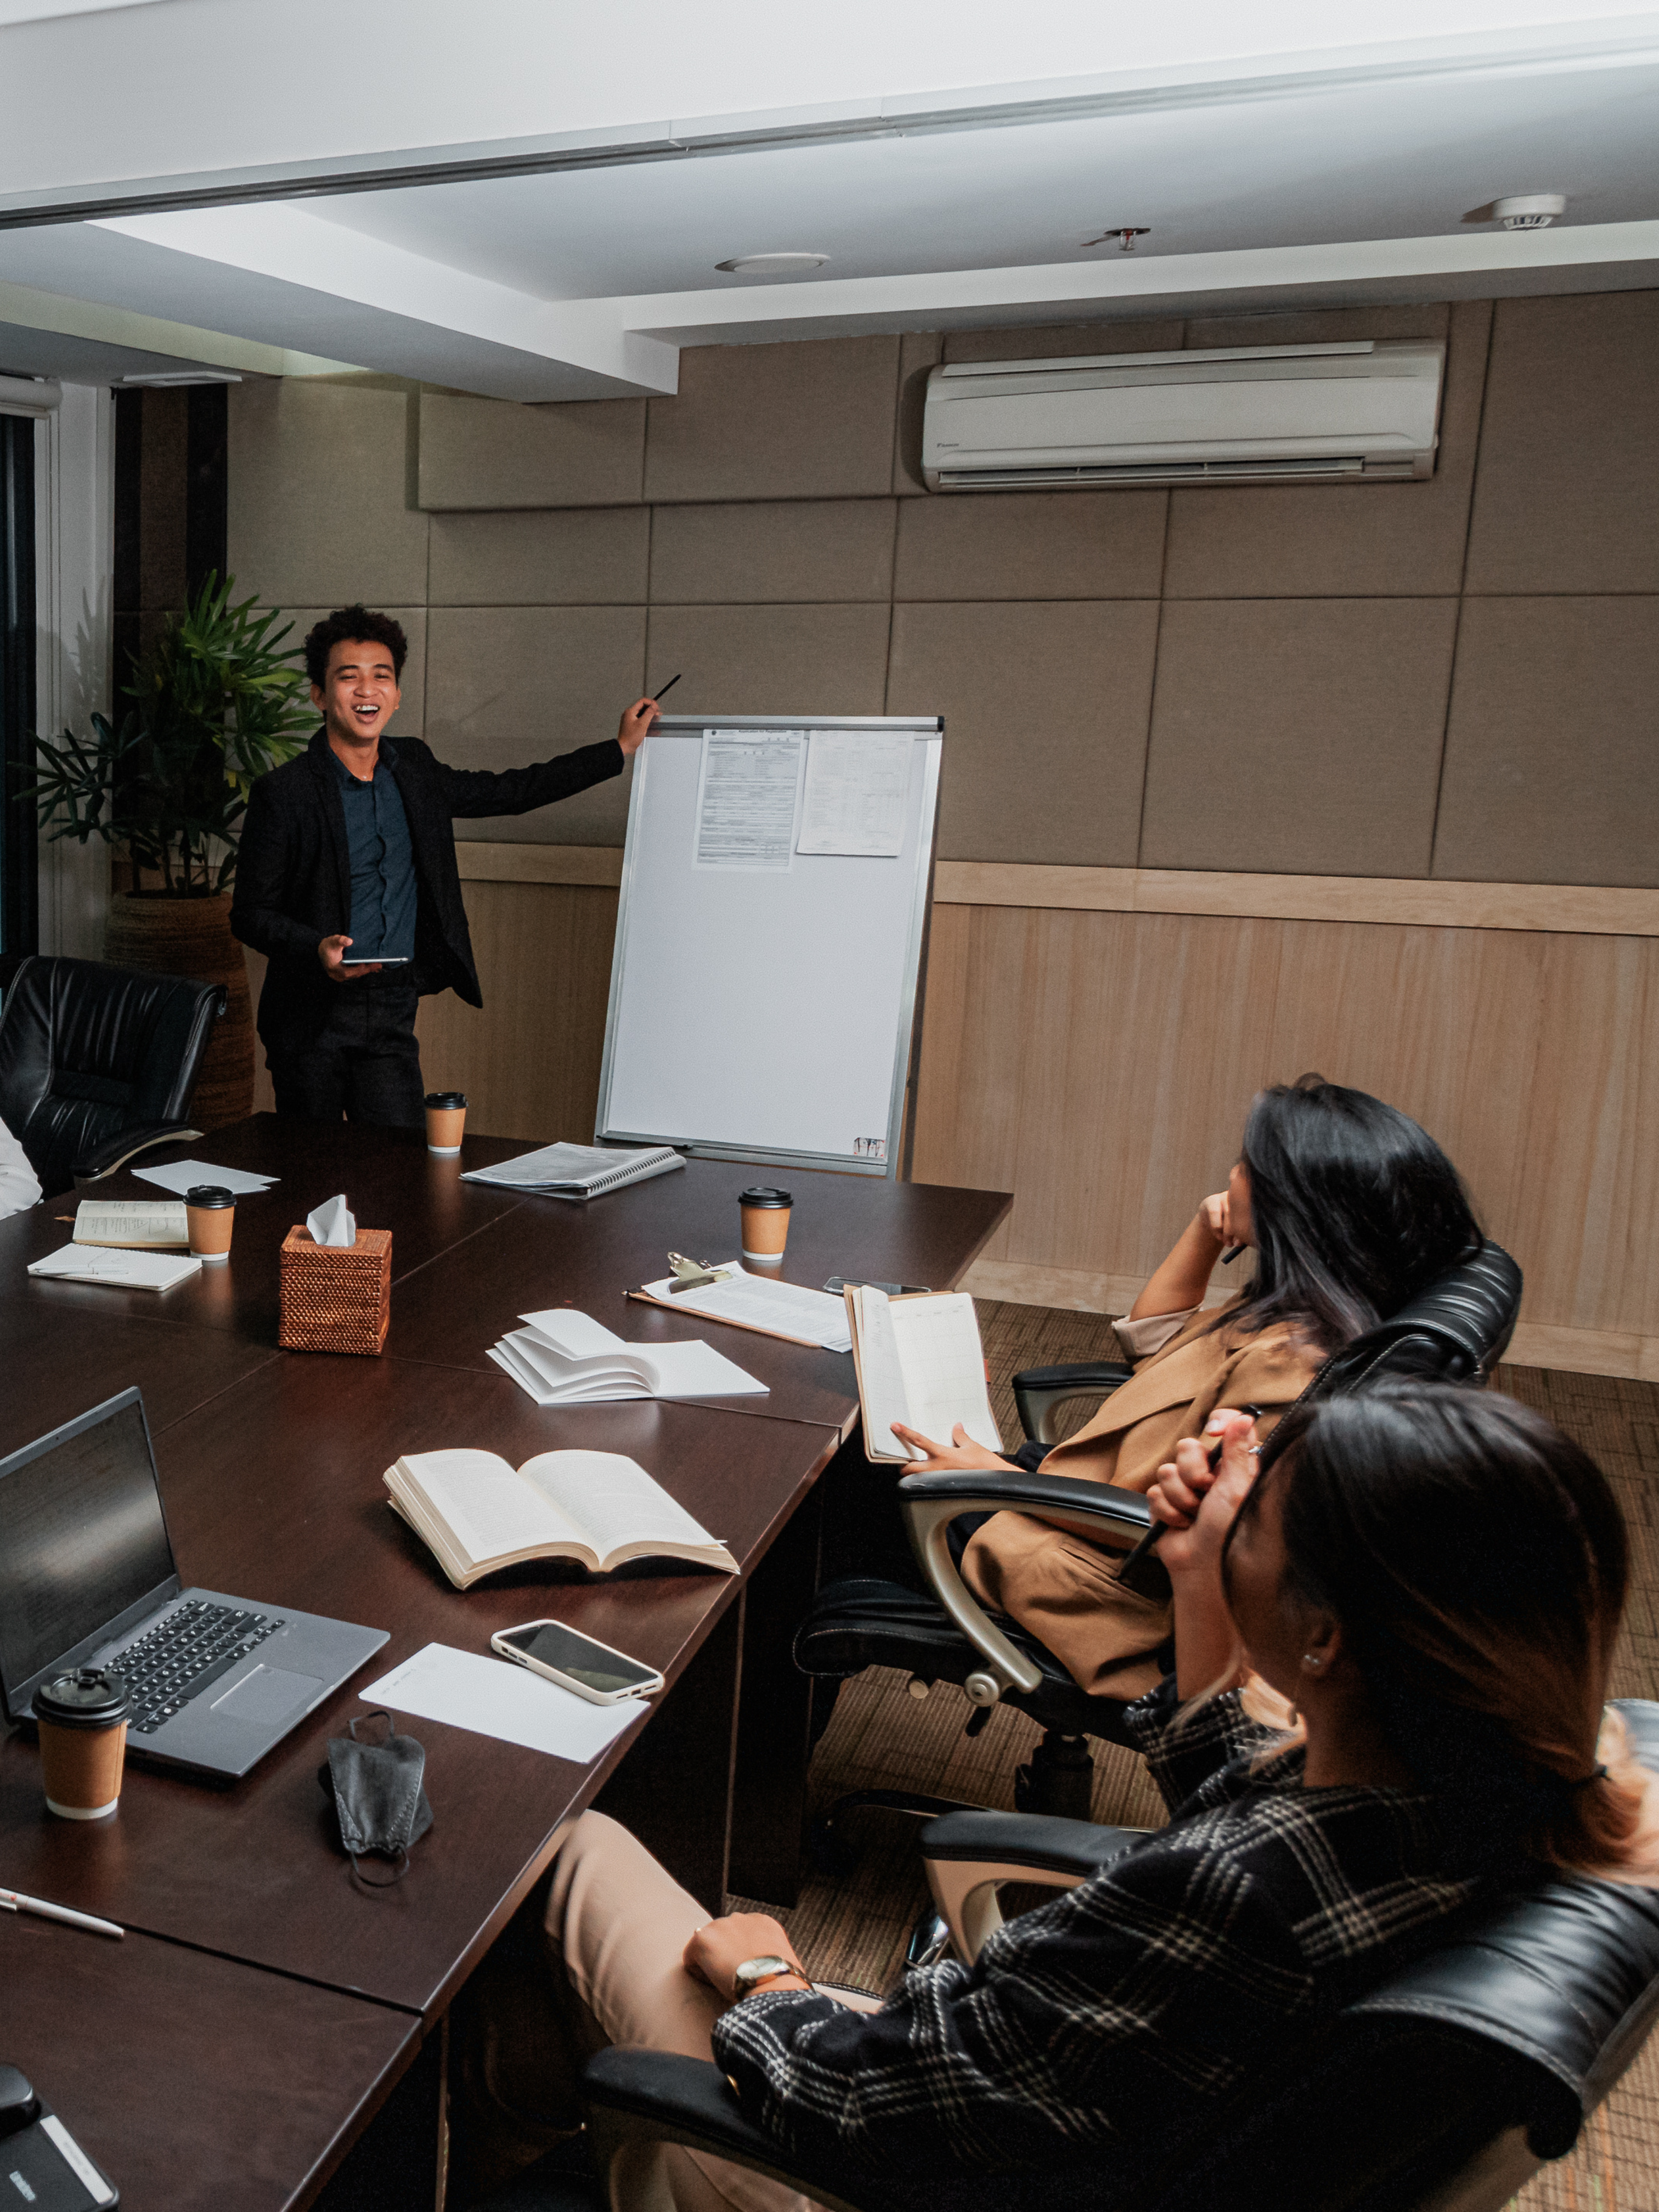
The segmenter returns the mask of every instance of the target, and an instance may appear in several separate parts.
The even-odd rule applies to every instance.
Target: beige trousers
[[[637,2045],[709,2059],[712,2028],[726,2006],[712,1989],[686,1972],[680,1961],[687,1942],[711,1917],[623,1826],[602,1814],[590,1811],[580,1818],[557,1853],[545,1923],[547,1936],[586,2019],[573,2022],[572,2043],[592,2049],[600,2043]],[[650,2145],[619,2161],[613,2177],[614,2202],[623,2212],[815,2212],[809,2201],[783,2185],[717,2159],[675,2146]],[[875,2001],[836,1990],[836,1997],[861,2009],[876,2009]]]

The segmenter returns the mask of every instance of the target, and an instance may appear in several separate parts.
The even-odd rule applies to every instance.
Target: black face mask
[[[414,1738],[397,1734],[390,1713],[377,1711],[352,1719],[347,1736],[329,1740],[327,1763],[319,1769],[319,1784],[333,1802],[342,1843],[359,1881],[372,1888],[391,1887],[408,1872],[408,1849],[431,1828],[434,1815],[422,1788],[424,1747]],[[385,1879],[367,1875],[362,1861],[368,1855],[392,1860],[394,1870]],[[377,1743],[358,1741],[358,1725],[378,1719],[386,1723],[386,1735]]]

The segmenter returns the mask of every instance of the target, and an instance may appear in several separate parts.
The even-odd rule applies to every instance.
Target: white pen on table
[[[118,1924],[49,1901],[39,1899],[7,1889],[0,1888],[0,1907],[48,1918],[116,1939],[123,1939],[125,1931]]]

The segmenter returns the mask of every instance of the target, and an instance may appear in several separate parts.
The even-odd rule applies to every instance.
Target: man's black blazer
[[[305,753],[259,778],[252,787],[240,843],[230,921],[236,938],[269,957],[258,1030],[269,1049],[282,1054],[302,1049],[319,1032],[340,986],[329,983],[316,954],[320,939],[350,929],[350,871],[343,805],[325,730],[319,729]],[[417,876],[417,919],[413,981],[423,994],[452,988],[470,1005],[482,1004],[454,850],[453,819],[520,814],[555,802],[621,773],[624,758],[616,739],[579,749],[548,762],[498,774],[455,769],[437,760],[423,742],[383,738],[380,754],[395,775],[406,816]]]

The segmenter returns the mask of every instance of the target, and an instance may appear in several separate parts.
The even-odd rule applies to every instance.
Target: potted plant
[[[248,796],[255,778],[301,750],[317,722],[296,647],[283,648],[292,623],[276,631],[280,611],[230,601],[234,579],[214,576],[136,661],[125,696],[133,702],[118,726],[94,714],[90,737],[65,730],[55,739],[38,738],[39,779],[31,791],[48,837],[98,838],[125,849],[131,868],[131,889],[112,896],[104,955],[112,964],[223,982],[228,1007],[209,1046],[190,1111],[207,1128],[240,1118],[252,1109],[252,1024],[244,955],[229,928],[230,890]]]

